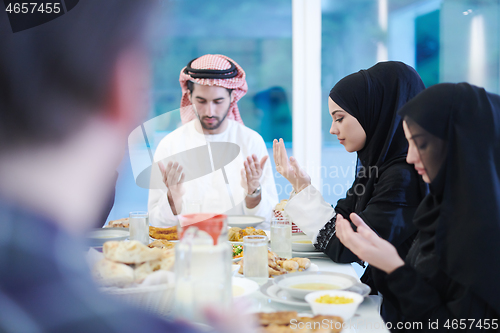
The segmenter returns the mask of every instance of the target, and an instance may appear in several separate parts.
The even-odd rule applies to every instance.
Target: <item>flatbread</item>
[[[150,248],[138,241],[133,240],[128,242],[120,241],[109,241],[103,244],[103,254],[106,259],[120,263],[131,264],[138,264],[154,260],[161,259],[163,251],[157,248]]]
[[[178,237],[177,226],[165,228],[162,228],[150,226],[149,229],[149,233],[150,237],[155,239],[174,240],[178,240]]]
[[[117,263],[106,259],[102,259],[95,264],[92,270],[92,274],[98,283],[104,286],[109,286],[122,287],[131,284],[134,280],[134,271],[131,267],[121,263]]]

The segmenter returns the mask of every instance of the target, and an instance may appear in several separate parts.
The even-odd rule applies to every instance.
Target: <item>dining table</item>
[[[363,294],[364,298],[363,302],[359,305],[353,317],[344,322],[342,332],[346,333],[383,332],[389,332],[379,312],[381,300],[381,296],[375,295],[367,295],[369,291],[364,290]],[[247,303],[247,311],[251,313],[289,311],[297,311],[298,315],[302,317],[307,316],[313,316],[311,309],[307,304],[295,305],[293,301],[289,301],[277,300],[275,296],[271,297],[266,291],[265,286],[273,283],[270,277],[266,283],[259,286],[259,289],[245,296]],[[353,266],[357,263],[349,264],[340,264],[333,261],[321,252],[292,252],[293,257],[302,257],[309,258],[311,262],[311,266],[314,266],[314,271],[339,273],[351,276],[357,281],[360,282],[358,274]],[[168,290],[174,290],[168,288],[164,290],[170,294],[162,304],[165,307],[157,309],[148,305],[148,310],[152,310],[162,316],[170,319],[172,314],[173,294]],[[139,306],[145,306],[138,299],[123,292],[107,291],[117,297],[122,297],[121,300],[126,301]],[[244,277],[238,273],[239,263],[233,259],[233,277]],[[102,229],[97,231],[104,231],[115,232],[114,228]],[[97,247],[98,251],[89,251],[88,256],[91,252],[96,255],[102,247]],[[296,240],[305,236],[297,234],[293,236]]]
[[[363,302],[360,304],[353,317],[344,322],[342,332],[348,333],[383,332],[389,332],[379,312],[381,297],[377,295],[370,295],[365,297]],[[275,301],[271,298],[265,295],[259,290],[248,296],[251,305],[249,311],[254,312],[296,311],[300,314],[311,315],[312,313],[310,308],[300,307]],[[338,264],[326,257],[324,258],[312,258],[311,263],[318,266],[319,271],[342,273],[353,277],[359,282],[359,278],[352,264]]]

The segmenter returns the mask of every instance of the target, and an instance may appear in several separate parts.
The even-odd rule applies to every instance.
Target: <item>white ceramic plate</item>
[[[151,243],[157,240],[161,240],[162,239],[157,239],[150,237],[149,236],[150,243]],[[179,240],[166,240],[169,242],[175,243],[179,242]]]
[[[227,220],[228,226],[233,227],[238,227],[243,229],[247,227],[254,227],[260,224],[265,221],[265,218],[259,216],[245,215],[229,215],[231,216],[227,216]]]
[[[311,263],[310,267],[302,272],[316,272],[319,271],[319,267],[316,264],[312,263]],[[245,276],[236,271],[235,276],[241,277]],[[296,274],[300,274],[301,272],[296,272]]]
[[[233,298],[238,298],[247,296],[253,293],[258,290],[259,290],[259,286],[256,282],[251,280],[247,278],[235,277],[232,278],[233,294]]]
[[[301,300],[294,298],[285,291],[281,289],[271,281],[270,281],[260,287],[260,291],[267,297],[276,302],[292,306],[295,306],[305,308],[310,308],[309,304],[305,300]]]
[[[328,256],[322,252],[318,252],[312,251],[313,252],[306,251],[308,252],[297,251],[293,251],[292,249],[292,256],[295,257],[302,257],[311,259],[314,258],[328,258]]]
[[[94,229],[88,232],[86,236],[88,245],[92,247],[98,246],[102,246],[105,242],[110,241],[119,241],[124,240],[128,238],[130,234],[128,229],[120,228],[97,228],[99,229]]]
[[[260,291],[267,297],[276,302],[288,305],[306,308],[310,308],[309,304],[305,300],[301,300],[293,297],[284,290],[280,289],[278,285],[274,284],[272,279],[265,284],[260,287]],[[370,292],[370,287],[362,283],[359,283],[349,289],[352,291],[358,293],[364,297],[368,296]]]
[[[243,258],[241,257],[237,258],[232,259],[233,263],[237,263],[238,262]]]
[[[299,299],[305,299],[305,296],[315,291],[315,290],[296,289],[292,287],[293,285],[309,283],[317,283],[334,284],[334,289],[347,290],[359,282],[351,276],[345,274],[333,272],[317,272],[308,272],[288,274],[276,277],[273,281],[276,284],[282,289],[287,291],[292,296]]]

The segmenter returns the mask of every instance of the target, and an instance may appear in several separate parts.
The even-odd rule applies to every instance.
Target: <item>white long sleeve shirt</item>
[[[307,235],[310,240],[315,244],[319,232],[325,225],[335,214],[334,208],[328,203],[325,200],[321,194],[313,185],[310,185],[295,195],[293,191],[288,202],[284,209],[287,214],[303,233]]]
[[[183,125],[163,138],[156,149],[154,156],[155,162],[189,150],[197,147],[204,146],[211,142],[229,142],[237,144],[240,148],[240,152],[234,160],[223,167],[230,185],[226,185],[222,169],[215,170],[195,179],[189,180],[183,183],[185,191],[182,201],[182,209],[181,214],[186,212],[187,204],[191,202],[200,203],[203,211],[224,212],[229,215],[255,215],[265,217],[267,221],[258,227],[269,230],[269,221],[274,207],[278,202],[278,197],[269,159],[266,161],[260,181],[261,187],[261,201],[257,206],[251,209],[247,208],[245,202],[246,192],[242,185],[242,178],[241,171],[244,167],[244,160],[249,156],[255,153],[259,160],[268,154],[264,141],[258,133],[239,123],[228,119],[228,126],[223,133],[211,135],[202,134],[196,127],[197,119]],[[173,215],[167,196],[168,190],[164,185],[159,189],[150,189],[149,194],[148,207],[150,218],[150,224],[156,226],[171,226],[177,224],[177,217]],[[155,178],[156,184],[161,177],[158,167],[152,170],[151,183]],[[183,168],[190,168],[185,164]]]

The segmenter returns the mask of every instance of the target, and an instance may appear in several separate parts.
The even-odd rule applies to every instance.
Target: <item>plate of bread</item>
[[[229,241],[233,244],[243,244],[243,237],[248,236],[259,235],[268,236],[266,232],[264,230],[260,229],[256,229],[252,227],[247,227],[244,229],[242,229],[238,227],[231,227],[228,231],[228,237]]]
[[[108,222],[104,227],[105,228],[129,228],[129,218],[121,218],[123,219],[113,220]]]
[[[92,273],[94,278],[100,285],[108,287],[112,286],[117,287],[124,287],[135,284],[139,284],[149,275],[157,271],[172,271],[174,266],[175,258],[175,251],[173,246],[164,242],[158,243],[153,243],[147,246],[137,241],[109,241],[104,243],[102,250],[103,258],[95,263],[92,268]]]
[[[288,259],[280,257],[273,252],[268,249],[268,266],[269,278],[271,278],[285,274],[306,271],[311,272],[318,271],[319,267],[315,264],[311,262],[308,258],[294,258]],[[244,274],[243,268],[244,262],[244,257],[238,263],[240,267],[237,273],[238,275],[243,276]]]
[[[319,315],[313,316],[309,314],[300,314],[295,311],[280,311],[267,313],[261,312],[254,315],[260,329],[258,333],[292,333],[311,332],[334,333],[342,331],[343,327],[343,322],[342,318],[335,316]],[[328,326],[324,324],[328,322]],[[347,333],[347,329],[343,331]]]
[[[175,241],[179,240],[177,226],[163,228],[159,227],[150,226],[149,229],[149,236],[153,239],[158,239],[171,241]]]

